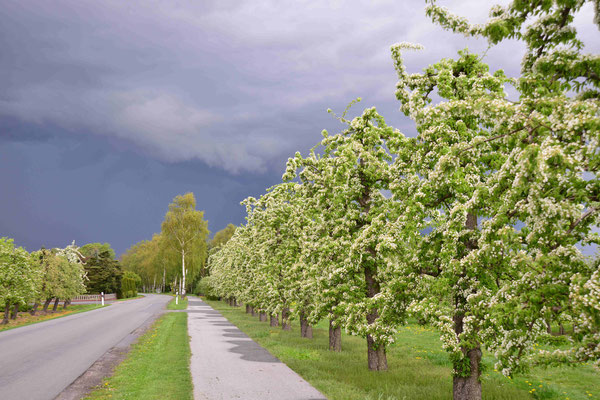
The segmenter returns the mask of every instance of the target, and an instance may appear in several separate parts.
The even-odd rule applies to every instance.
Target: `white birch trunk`
[[[181,279],[182,285],[181,292],[182,297],[185,296],[185,271],[186,273],[185,266],[185,250],[182,249],[182,281]]]

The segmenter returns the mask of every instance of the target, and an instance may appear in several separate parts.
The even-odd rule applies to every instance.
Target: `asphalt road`
[[[251,339],[206,303],[190,296],[188,303],[188,330],[192,354],[191,361],[191,368],[195,400],[326,400],[324,396],[292,370]]]
[[[148,295],[143,298],[134,300],[114,303],[108,307],[81,313],[6,331],[0,333],[0,400],[46,400],[53,399],[66,387],[84,372],[108,350],[122,341],[128,339],[130,333],[156,314],[161,312],[171,297],[162,295]]]

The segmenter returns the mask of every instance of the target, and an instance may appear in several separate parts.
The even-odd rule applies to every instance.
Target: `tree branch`
[[[525,129],[525,127],[521,127],[514,130],[508,133],[504,134],[497,135],[490,138],[484,140],[466,148],[458,152],[457,156],[458,155],[462,154],[464,152],[474,148],[475,147],[480,145],[481,144],[495,140],[500,138],[509,136]]]
[[[567,234],[569,234],[582,222],[587,218],[596,212],[599,209],[596,207],[592,207],[587,211],[577,220],[573,222],[567,232]]]

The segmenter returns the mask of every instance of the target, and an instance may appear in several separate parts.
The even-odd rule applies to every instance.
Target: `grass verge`
[[[187,297],[184,299],[179,298],[178,304],[176,304],[176,301],[174,296],[173,299],[168,303],[167,308],[169,310],[183,310],[187,309],[188,300]]]
[[[328,352],[328,328],[324,322],[314,327],[314,340],[300,338],[298,322],[292,325],[292,331],[283,331],[279,328],[274,328],[245,313],[243,309],[231,307],[222,302],[204,300],[221,314],[299,374],[330,399],[350,400],[357,399],[385,400],[398,399],[447,399],[452,397],[451,366],[447,353],[442,349],[438,334],[432,328],[411,324],[400,329],[396,343],[387,349],[389,372],[372,372],[367,370],[366,342],[363,338],[342,334],[342,353]],[[493,360],[488,354],[484,359],[487,369],[482,378],[484,399],[504,400],[533,399],[600,399],[600,373],[589,365],[583,365],[532,369],[529,374],[509,379],[493,370]]]
[[[10,319],[7,325],[0,324],[0,331],[3,331],[54,319],[70,315],[93,310],[98,308],[102,308],[103,306],[98,304],[81,304],[79,305],[71,305],[64,311],[61,306],[55,313],[50,312],[44,313],[40,311],[35,315],[32,315],[28,312],[19,312],[16,320]],[[107,304],[103,307],[107,307]]]
[[[125,361],[115,368],[115,373],[85,398],[89,400],[122,399],[151,399],[180,400],[193,399],[193,387],[189,369],[190,357],[190,351],[187,328],[187,313],[167,313],[159,318],[150,330],[141,336],[130,352]]]

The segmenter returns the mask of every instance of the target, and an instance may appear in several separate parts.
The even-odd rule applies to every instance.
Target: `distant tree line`
[[[29,253],[21,247],[17,247],[12,239],[4,237],[0,239],[0,304],[4,308],[3,323],[8,323],[9,318],[16,319],[20,308],[31,306],[30,313],[34,316],[41,305],[43,312],[47,312],[50,305],[54,300],[52,311],[56,311],[61,300],[66,309],[73,298],[84,293],[117,293],[120,298],[137,296],[137,288],[141,282],[140,277],[130,271],[124,275],[112,249],[108,243],[92,243],[78,248],[74,243],[63,248],[43,249]],[[126,284],[122,291],[122,282]]]
[[[175,197],[169,206],[161,227],[161,232],[154,234],[150,240],[143,240],[133,245],[121,258],[121,264],[124,270],[134,272],[140,276],[141,282],[141,288],[145,291],[177,291],[184,293],[192,291],[196,292],[201,280],[207,277],[208,273],[206,263],[208,255],[226,243],[237,228],[232,223],[216,233],[213,238],[209,239],[208,223],[204,218],[204,212],[196,209],[196,200],[193,193],[187,193]]]

